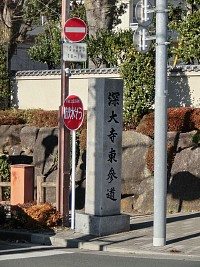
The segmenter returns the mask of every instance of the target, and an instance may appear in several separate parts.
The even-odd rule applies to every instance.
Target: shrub
[[[9,100],[10,96],[9,87],[9,76],[7,68],[7,61],[5,48],[3,44],[0,44],[0,109],[4,109],[8,107]]]
[[[194,126],[190,118],[193,111],[193,108],[190,108],[182,107],[180,108],[169,108],[168,111],[168,131],[169,131],[188,132],[194,129]]]
[[[32,123],[31,121],[30,124],[39,127],[54,127],[58,126],[58,111],[47,111],[39,110],[33,113]]]
[[[145,115],[144,116],[140,122],[136,129],[136,131],[148,136],[150,136],[152,139],[154,135],[154,114],[152,111],[152,113]]]
[[[200,108],[195,108],[192,113],[191,116],[191,120],[193,124],[194,129],[199,130],[200,130]]]
[[[196,146],[200,146],[200,130],[198,130],[192,137],[192,141],[195,145]]]
[[[169,108],[167,112],[168,114],[168,131],[187,132],[194,130],[195,128],[194,124],[195,124],[193,120],[196,120],[196,128],[197,126],[199,117],[198,116],[198,112],[194,113],[194,109],[192,108],[187,108],[183,107],[185,108]],[[151,113],[146,115],[145,115],[140,122],[136,129],[136,131],[144,134],[150,136],[152,139],[154,135],[154,112]]]
[[[14,227],[27,229],[34,230],[46,229],[50,229],[53,227],[60,225],[62,217],[61,216],[59,212],[49,203],[40,204],[38,205],[34,203],[25,203],[27,204],[12,206],[11,209],[11,218],[8,222],[6,226],[9,227]]]
[[[15,125],[24,124],[25,122],[24,120],[16,110],[4,110],[6,111],[0,110],[0,125]]]
[[[10,180],[10,161],[8,156],[3,154],[1,155],[0,156],[0,181],[5,182],[9,182]],[[0,188],[1,191],[2,189],[2,199],[5,200],[9,199],[10,197],[10,188],[8,187],[4,187]]]
[[[41,127],[54,127],[58,126],[58,111],[55,110],[51,111],[45,111],[41,109],[35,109],[21,110],[12,109],[8,110],[0,110],[0,125],[19,125],[19,124],[32,126]]]
[[[50,203],[46,203],[37,205],[36,204],[25,206],[27,205],[24,205],[20,206],[25,213],[31,218],[29,223],[29,220],[28,222],[30,228],[32,226],[34,229],[34,225],[31,223],[37,222],[40,227],[44,227],[45,228],[57,226],[61,221],[61,215],[56,210]]]
[[[130,47],[130,49],[127,53],[127,58],[125,62],[120,66],[121,75],[124,81],[124,127],[127,129],[135,128],[138,124],[138,123],[145,114],[149,113],[149,111],[152,107],[154,103],[155,89],[155,64],[154,60],[155,58],[154,49],[152,48],[147,54],[143,55],[135,51],[134,47]]]

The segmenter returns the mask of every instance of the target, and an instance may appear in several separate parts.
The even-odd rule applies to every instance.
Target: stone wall
[[[192,137],[195,132],[182,133],[176,132],[168,132],[168,144],[171,144],[174,148],[174,155],[172,165],[168,167],[167,210],[167,212],[180,212],[199,211],[200,205],[200,169],[199,165],[200,155],[200,147],[195,147],[192,143]],[[149,137],[133,131],[123,132],[122,141],[122,186],[121,191],[122,195],[121,206],[121,211],[128,213],[138,212],[145,213],[153,213],[153,175],[147,166],[146,156],[149,149],[153,144],[153,140]],[[84,208],[84,199],[83,199],[85,187],[85,151],[82,151],[82,158],[80,157],[77,169],[77,173],[76,177],[78,186],[77,187],[77,208]]]
[[[55,167],[58,145],[58,128],[42,128],[23,126],[12,126],[2,125],[0,128],[0,152],[8,153],[13,164],[23,163],[26,164],[33,164],[35,167],[35,186],[37,176],[42,175],[46,176],[46,181],[55,181],[57,174]],[[153,140],[149,137],[133,131],[123,132],[122,143],[122,195],[121,208],[122,212],[133,213],[131,212],[153,213],[153,176],[146,164],[146,156],[149,149],[153,144]],[[192,143],[191,139],[194,132],[185,133],[171,132],[168,135],[168,142],[175,147],[175,154],[172,166],[169,168],[168,175],[167,212],[189,211],[199,211],[200,205],[200,169],[199,165],[200,155],[200,147],[195,147]],[[86,151],[81,151],[76,171],[76,208],[80,209],[84,208],[85,185]],[[55,187],[47,190],[45,199],[49,202],[55,203],[56,199]]]
[[[36,188],[36,177],[42,175],[46,177],[46,181],[51,182],[55,181],[57,174],[56,165],[56,161],[58,145],[58,128],[42,128],[23,126],[16,126],[2,125],[0,128],[0,153],[4,153],[8,154],[12,164],[33,164],[35,172],[35,190]],[[56,188],[50,188],[46,190],[46,197],[47,201],[54,203],[56,202]],[[35,191],[35,201],[36,199],[36,189]]]

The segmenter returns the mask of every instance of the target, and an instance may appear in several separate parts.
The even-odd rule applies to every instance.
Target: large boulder
[[[23,127],[20,133],[20,138],[22,147],[26,148],[28,150],[33,151],[35,147],[35,145],[39,130],[39,128],[33,126],[29,127],[31,126],[26,126],[24,127]]]
[[[2,125],[0,128],[0,146],[1,150],[7,152],[11,146],[18,144],[22,141],[20,139],[20,135],[21,129],[25,126],[19,125]]]
[[[44,128],[40,128],[36,141],[34,150],[33,155],[33,163],[35,166],[35,170],[36,176],[38,175],[42,175],[46,176],[50,171],[53,167],[55,163],[55,160],[58,148],[58,129],[56,128],[50,128],[42,127]]]
[[[171,177],[168,191],[171,196],[171,198],[177,201],[178,199],[178,205],[177,210],[181,211],[181,210],[185,209],[187,211],[192,210],[196,210],[196,208],[200,206],[200,170],[199,166],[200,154],[200,147],[191,147],[180,151],[180,153],[177,153],[175,157],[171,172]]]
[[[136,190],[137,193],[134,195],[123,198],[122,197],[121,204],[121,212],[129,213],[133,213],[138,212],[147,214],[153,212],[153,177],[151,176],[142,181],[141,183],[137,185]]]
[[[151,174],[146,165],[146,154],[149,148],[153,145],[153,140],[149,137],[137,132],[131,131],[124,131],[122,138],[122,174],[121,189],[122,195],[133,195],[137,194],[138,186],[143,180],[151,176]]]
[[[181,133],[180,132],[179,137],[177,145],[177,150],[178,152],[184,149],[193,147],[193,145],[192,138],[197,131],[190,131],[192,132]]]
[[[195,211],[199,210],[200,204],[200,170],[199,166],[200,152],[200,147],[194,147],[192,143],[192,137],[195,132],[183,133],[174,132],[170,132],[168,135],[168,143],[175,147],[176,151],[175,157],[173,161],[172,167],[170,171],[170,177],[168,186],[167,199],[167,212],[186,212]],[[153,203],[154,199],[153,194],[153,177],[147,177],[142,179],[142,181],[137,180],[134,189],[134,195],[128,196],[122,199],[121,204],[121,208],[122,212],[126,212],[131,213],[135,212],[148,213],[153,213]],[[133,167],[137,170],[137,164]],[[141,148],[138,144],[138,149]]]

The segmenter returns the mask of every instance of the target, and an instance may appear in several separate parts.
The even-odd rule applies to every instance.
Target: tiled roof
[[[120,69],[118,68],[100,68],[96,69],[73,69],[69,71],[71,71],[71,75],[96,74],[118,74],[120,73]],[[57,75],[61,75],[61,70],[59,69],[55,69],[57,70],[36,70],[24,71],[20,71],[16,72],[15,76],[19,77],[20,76],[38,76]],[[168,71],[173,72],[177,72],[181,71],[183,72],[187,71],[191,72],[193,71],[197,72],[200,71],[200,65],[177,65],[176,67],[170,66],[168,66]]]

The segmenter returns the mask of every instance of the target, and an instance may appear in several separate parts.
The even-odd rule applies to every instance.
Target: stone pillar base
[[[128,215],[123,214],[108,216],[98,216],[81,213],[76,213],[75,224],[75,231],[80,233],[89,234],[97,236],[103,236],[128,231],[130,230],[130,216]]]

